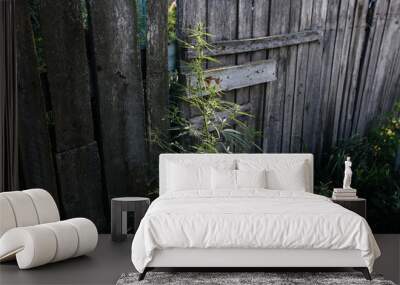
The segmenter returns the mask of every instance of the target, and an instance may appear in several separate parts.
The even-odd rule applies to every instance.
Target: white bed
[[[309,154],[164,154],[160,156],[160,197],[153,202],[141,223],[132,243],[132,262],[143,278],[147,270],[157,267],[302,267],[352,267],[361,269],[367,279],[372,269],[374,260],[381,255],[367,222],[361,217],[321,196],[313,194],[313,157]],[[255,182],[265,171],[266,185],[262,188]],[[228,183],[230,173],[235,173],[235,188]],[[208,169],[212,165],[212,186],[208,185]],[[193,177],[188,170],[197,168],[199,172]]]

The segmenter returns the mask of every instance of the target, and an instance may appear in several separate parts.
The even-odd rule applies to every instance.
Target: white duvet
[[[231,192],[227,191],[212,193],[193,191],[174,192],[165,194],[154,201],[141,222],[132,244],[132,261],[136,269],[141,273],[152,258],[155,249],[176,248],[244,248],[339,249],[359,249],[367,266],[371,272],[374,261],[381,254],[366,220],[354,213],[341,207],[322,196],[304,192],[250,189]]]

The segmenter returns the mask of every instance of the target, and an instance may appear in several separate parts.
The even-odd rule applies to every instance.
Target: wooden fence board
[[[64,214],[64,218],[85,217],[94,222],[100,232],[106,232],[109,227],[106,221],[104,205],[103,202],[104,197],[101,193],[102,185],[101,169],[97,143],[94,142],[85,146],[57,154],[56,159],[60,184],[62,206]]]
[[[190,30],[196,27],[197,24],[201,23],[205,26],[207,26],[207,0],[178,0],[177,3],[177,34],[180,39],[188,42],[189,40],[187,36]],[[184,102],[180,107],[185,117],[188,118],[198,115],[197,111],[188,107]],[[187,72],[187,70],[185,71],[181,61],[179,67],[180,72]],[[183,59],[184,58],[183,51],[180,51],[180,58]],[[208,66],[206,64],[205,68]],[[182,77],[182,81],[184,80]]]
[[[347,92],[347,102],[344,104],[342,112],[341,121],[342,129],[341,138],[345,138],[350,137],[353,123],[354,106],[356,102],[356,91],[360,70],[361,58],[365,43],[367,23],[367,17],[369,2],[368,0],[357,0],[356,5],[355,18],[353,27],[351,43],[351,48],[349,56],[349,63],[350,67],[347,75],[346,76],[346,83],[344,92]]]
[[[45,0],[41,2],[41,28],[43,36],[44,52],[50,89],[52,105],[55,122],[56,148],[57,153],[80,146],[85,145],[93,141],[94,135],[90,97],[89,73],[85,42],[85,37],[83,28],[80,8],[81,0],[73,0],[69,1],[67,6],[63,0]]]
[[[305,89],[307,77],[309,50],[309,45],[305,44],[298,47],[297,55],[296,78],[294,98],[294,104],[292,126],[292,134],[290,148],[290,152],[300,152],[302,149],[302,141],[303,119],[304,107]],[[313,0],[303,0],[302,3],[300,21],[300,30],[310,29],[312,21],[312,8]]]
[[[335,45],[337,26],[337,19],[339,11],[339,0],[328,0],[327,16],[325,22],[325,27],[323,45],[322,64],[320,94],[323,96],[321,104],[321,116],[319,125],[321,126],[322,134],[320,134],[319,144],[318,146],[320,155],[321,154],[330,147],[330,132],[328,127],[329,121],[329,114],[331,98],[329,97],[332,76],[332,68],[335,51]]]
[[[109,198],[143,193],[144,191],[147,158],[146,154],[144,98],[140,59],[137,42],[136,7],[131,0],[99,1],[90,0],[89,5],[90,24],[92,33],[97,75],[98,104],[100,119],[99,125],[101,141],[100,147],[104,171],[106,186]]]
[[[168,1],[151,0],[147,0],[147,28],[146,83],[147,115],[147,137],[150,139],[151,132],[156,131],[163,136],[168,136],[168,132],[169,126],[167,118],[168,110],[169,84],[168,86],[168,36],[167,29],[168,7]],[[155,162],[158,158],[160,150],[155,145],[150,144],[150,156]]]
[[[355,6],[355,2],[359,0],[349,0],[347,10],[343,15],[343,19],[338,19],[345,21],[342,50],[341,48],[340,62],[337,63],[338,73],[338,77],[336,95],[335,113],[334,117],[333,130],[333,138],[332,142],[335,146],[336,143],[342,139],[341,132],[342,125],[341,124],[341,116],[342,118],[344,104],[346,103],[347,98],[347,94],[344,89],[344,87],[348,69],[350,64],[349,60],[349,55],[351,39]]]
[[[253,12],[252,1],[244,0],[239,0],[238,5],[238,33],[237,38],[242,39],[251,38],[252,34],[252,28]],[[238,104],[244,104],[249,102],[249,96],[250,88],[243,88],[236,91],[236,97],[235,102]],[[237,54],[236,64],[245,64],[251,61],[251,53],[245,53],[243,54]]]
[[[275,35],[265,37],[251,38],[243,38],[235,40],[212,42],[213,49],[205,52],[206,55],[215,56],[236,54],[239,53],[253,52],[261,50],[278,48],[308,43],[321,40],[322,36],[320,30],[313,30],[309,31],[306,31]],[[249,16],[241,15],[252,10],[247,7],[251,5],[251,1],[240,0],[239,4],[245,2],[240,6],[239,13],[242,13],[239,17],[239,21],[244,18],[248,20]],[[194,58],[196,55],[194,51],[189,50],[186,54],[188,59]],[[240,25],[238,29],[245,29],[246,24],[245,22],[244,26]],[[293,3],[293,5],[301,4],[298,0],[297,3]],[[238,33],[240,34],[244,32],[243,31]]]
[[[317,42],[309,43],[309,55],[307,77],[305,98],[304,100],[303,125],[302,137],[303,151],[314,153],[316,149],[316,136],[319,135],[320,127],[318,124],[322,98],[321,94],[319,93],[322,62],[323,45]],[[312,17],[311,22],[312,29],[319,29],[324,28],[327,9],[327,0],[314,0]],[[315,130],[319,130],[316,133]]]
[[[269,58],[277,60],[277,80],[267,85],[266,92],[266,102],[264,114],[264,141],[263,150],[269,152],[280,152],[281,150],[283,120],[284,114],[285,96],[284,98],[286,83],[287,55],[288,57],[287,48],[283,47],[283,48],[269,51]],[[270,30],[271,35],[278,34],[283,34],[287,33],[289,29],[290,7],[290,0],[278,1],[280,0],[272,0],[271,5],[271,21]]]
[[[212,43],[217,41],[235,39],[237,35],[236,31],[237,25],[237,1],[225,0],[208,0],[207,15],[207,24],[208,32],[214,36],[208,40]],[[235,65],[236,61],[236,55],[225,55],[216,57],[219,63],[209,62],[208,67],[211,68],[215,67]],[[234,102],[235,96],[235,92],[224,92],[223,98],[229,101]]]
[[[364,133],[368,126],[370,119],[373,115],[373,111],[371,107],[372,86],[373,86],[380,49],[383,37],[387,14],[389,6],[389,0],[381,0],[376,2],[376,6],[374,12],[372,29],[369,44],[369,60],[368,64],[365,64],[363,68],[365,73],[364,80],[360,85],[361,87],[359,97],[361,98],[360,103],[360,108],[358,108],[356,133]]]
[[[251,108],[250,113],[255,117],[250,119],[249,126],[255,130],[260,132],[259,136],[256,139],[256,144],[262,148],[263,142],[263,130],[264,116],[265,94],[266,84],[261,84],[250,87],[250,104]],[[254,0],[253,5],[253,26],[252,37],[261,37],[269,35],[269,24],[270,12],[269,14],[270,0]],[[251,60],[254,61],[265,59],[267,58],[267,52],[264,50],[260,50],[262,51],[253,52],[251,56]]]
[[[295,85],[296,77],[296,73],[297,51],[298,47],[295,45],[288,48],[288,55],[286,80],[285,97],[284,115],[282,133],[282,152],[289,152],[290,150],[291,137],[292,127],[294,100]],[[289,32],[298,34],[303,33],[307,33],[310,31],[302,32],[298,32],[299,28],[301,9],[301,1],[295,0],[291,0],[290,7],[290,21]]]
[[[206,80],[209,80],[210,84],[217,82],[219,83],[219,87],[224,91],[229,91],[259,84],[276,80],[276,60],[262,60],[240,65],[225,67],[213,68],[205,71]],[[197,84],[196,77],[193,75],[187,75],[187,85],[192,85],[193,87]]]
[[[372,95],[371,105],[374,109],[372,114],[381,115],[384,109],[386,91],[385,93],[385,85],[390,84],[390,79],[392,75],[391,68],[396,61],[395,58],[396,52],[400,44],[400,23],[399,25],[400,17],[400,1],[391,1],[389,6],[387,19],[385,24],[385,28],[382,40],[383,44],[381,46],[374,80],[374,84],[371,91]],[[372,120],[372,117],[368,118]]]
[[[337,110],[339,110],[340,104],[337,97],[342,95],[337,93],[341,91],[339,87],[340,76],[343,71],[344,66],[342,65],[346,63],[342,59],[342,55],[345,54],[344,48],[345,38],[346,31],[347,17],[349,10],[349,1],[341,1],[337,18],[337,24],[336,39],[334,49],[334,56],[332,64],[331,84],[330,84],[328,105],[326,117],[326,128],[333,130],[330,135],[325,142],[329,147],[337,141],[337,122],[335,126]]]
[[[18,121],[19,151],[20,168],[23,176],[24,187],[29,188],[35,188],[39,187],[47,190],[54,198],[58,205],[58,198],[55,171],[48,127],[46,117],[46,109],[44,97],[41,90],[40,78],[38,73],[35,47],[33,41],[33,35],[30,17],[26,1],[16,1],[16,21],[17,54],[18,100],[18,110],[19,114]]]

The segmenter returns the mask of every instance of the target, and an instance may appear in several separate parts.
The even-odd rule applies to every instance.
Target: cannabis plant
[[[206,51],[214,48],[205,40],[212,35],[205,32],[203,24],[198,24],[194,29],[189,31],[189,42],[180,41],[184,48],[192,51],[196,56],[181,69],[185,72],[186,83],[178,89],[175,84],[174,90],[179,89],[179,95],[175,94],[174,98],[168,117],[171,127],[168,138],[162,137],[155,131],[152,135],[152,140],[161,147],[164,151],[171,152],[223,153],[240,152],[247,152],[260,149],[254,142],[256,132],[250,128],[243,122],[252,115],[243,111],[238,104],[223,100],[223,93],[220,87],[219,79],[208,77],[205,68],[207,62],[219,62],[212,57],[208,56]],[[189,110],[199,115],[191,119],[183,110]]]

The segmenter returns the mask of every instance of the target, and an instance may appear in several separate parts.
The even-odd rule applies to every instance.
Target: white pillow
[[[308,188],[309,183],[306,173],[306,161],[302,160],[282,159],[273,159],[265,160],[259,159],[245,160],[241,160],[237,161],[239,170],[253,170],[266,169],[266,176],[267,186],[266,188],[274,190],[304,191]]]
[[[168,181],[167,179],[168,190],[173,191],[180,191],[191,190],[198,189],[196,190],[206,189],[211,190],[211,167],[201,166],[190,166],[179,164],[174,163],[170,162],[172,163],[168,163]]]
[[[222,189],[227,190],[236,190],[236,170],[226,169],[220,169],[212,168],[212,186],[213,190],[218,190]]]
[[[265,169],[261,170],[236,170],[236,174],[237,188],[267,188],[267,177],[266,173],[267,173]]]

